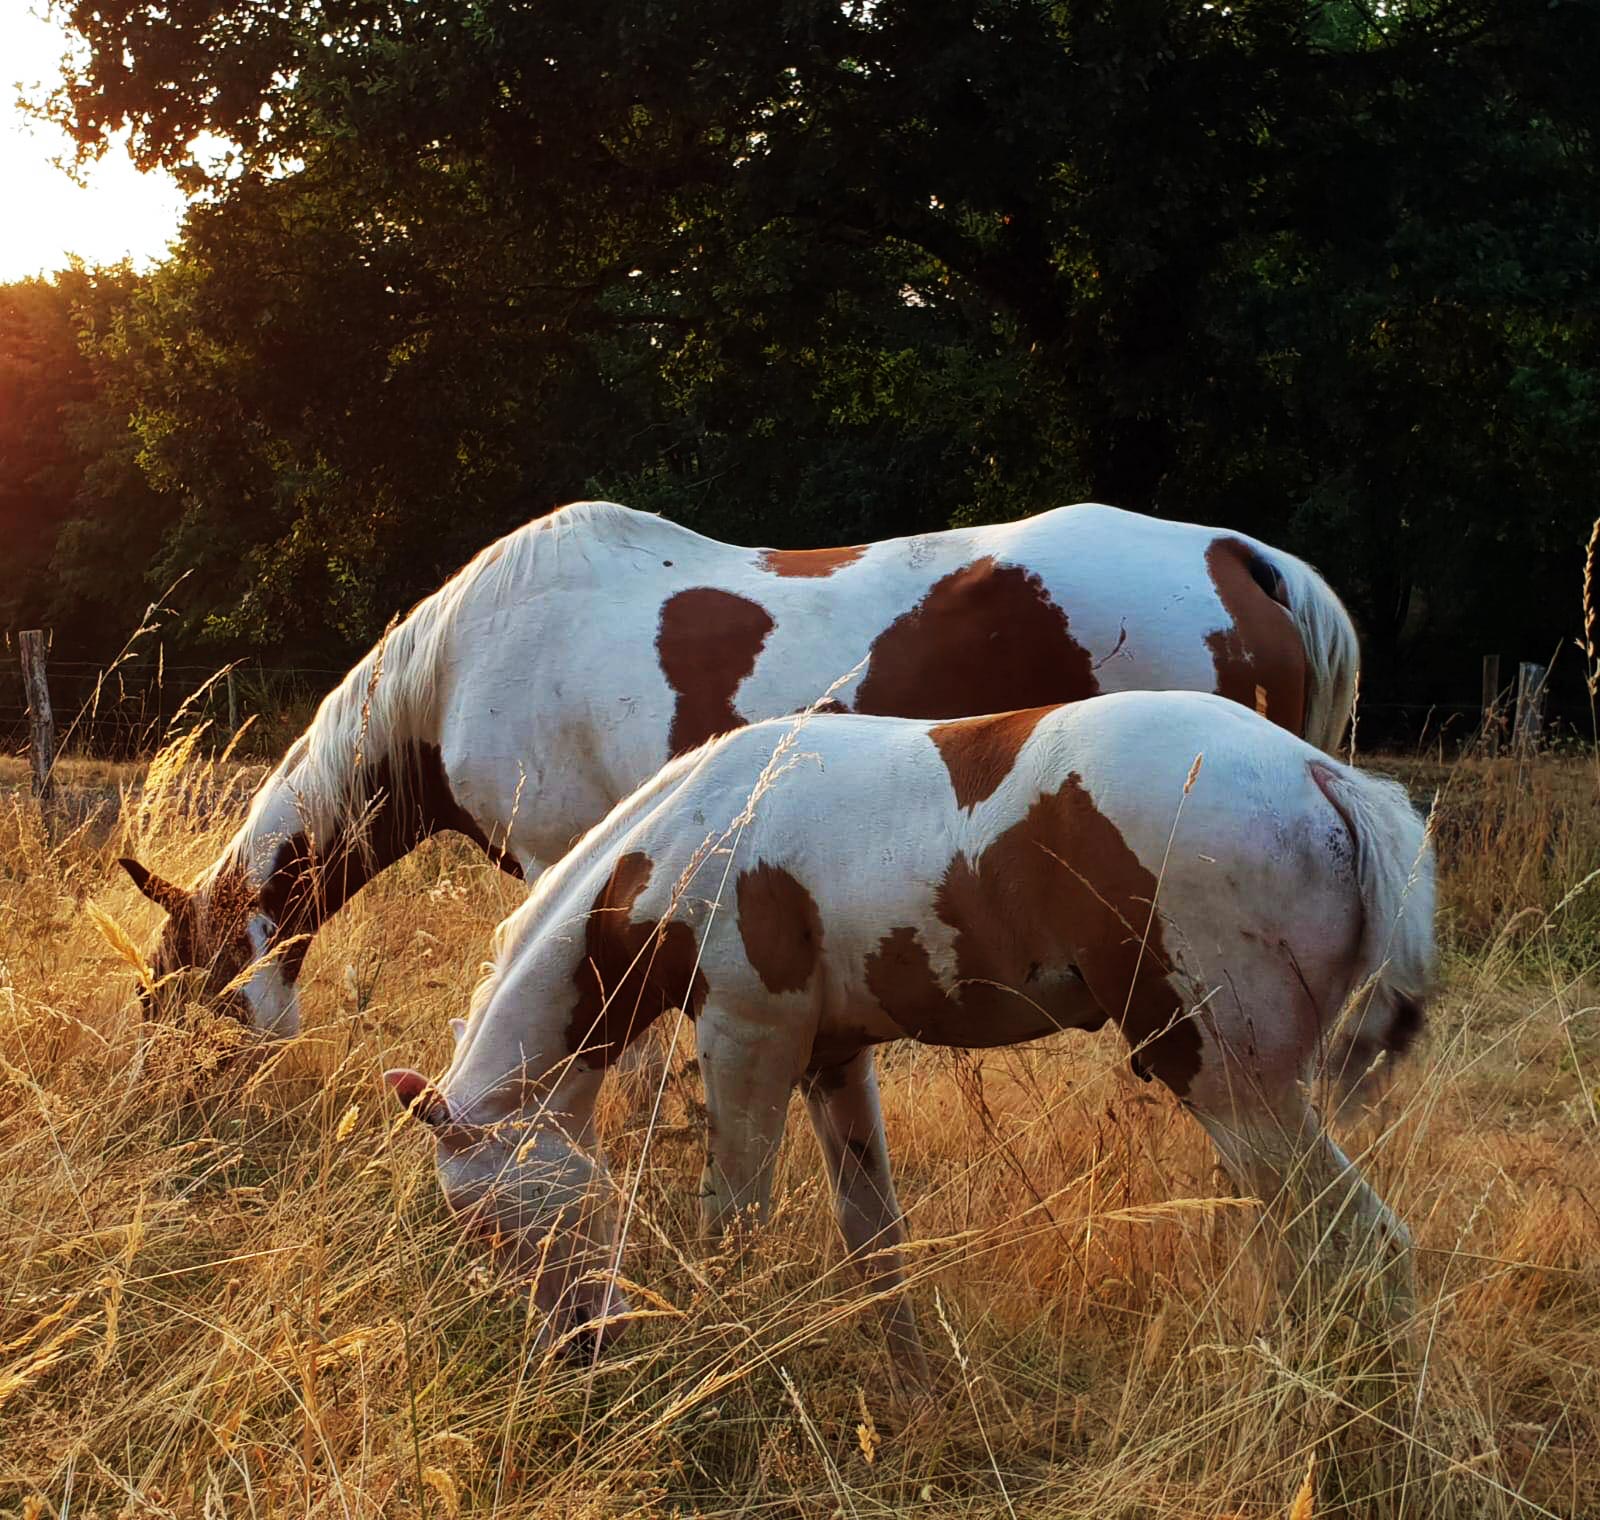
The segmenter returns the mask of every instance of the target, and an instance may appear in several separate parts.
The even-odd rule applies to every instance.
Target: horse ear
[[[384,1071],[384,1080],[404,1108],[430,1127],[438,1127],[450,1123],[449,1102],[429,1079],[413,1069],[403,1068]]]
[[[128,874],[140,892],[170,914],[177,914],[189,903],[191,893],[153,873],[132,858],[122,857],[118,862]]]
[[[450,1018],[449,1025],[454,1042],[459,1044],[467,1032],[467,1021],[460,1018]]]

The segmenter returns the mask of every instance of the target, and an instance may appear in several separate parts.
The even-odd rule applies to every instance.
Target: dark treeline
[[[1591,481],[1600,429],[1599,9],[1569,0],[1304,3],[748,0],[490,0],[442,5],[356,0],[71,0],[56,9],[89,45],[50,108],[87,146],[125,125],[143,162],[172,165],[198,194],[173,256],[147,274],[80,270],[0,289],[0,625],[51,623],[63,656],[106,659],[180,573],[165,644],[186,659],[337,668],[490,537],[567,499],[604,494],[736,541],[808,546],[1002,518],[1081,498],[1232,525],[1303,553],[1328,573],[1362,624],[1369,700],[1475,702],[1480,653],[1542,659],[1579,632],[1582,550],[1600,503]],[[201,166],[185,146],[201,132],[232,146]]]

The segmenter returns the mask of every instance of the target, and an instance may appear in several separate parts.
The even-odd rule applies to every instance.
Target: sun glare
[[[53,273],[77,255],[90,264],[109,263],[128,257],[142,265],[162,256],[177,229],[185,198],[165,174],[141,174],[114,145],[103,160],[88,167],[81,186],[57,163],[71,161],[72,143],[64,131],[29,117],[17,97],[36,98],[56,81],[68,38],[61,28],[34,12],[24,0],[0,0],[0,198],[0,282]]]

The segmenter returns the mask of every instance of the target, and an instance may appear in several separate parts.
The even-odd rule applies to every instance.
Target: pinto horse
[[[626,1306],[611,1285],[620,1255],[593,1118],[602,1073],[654,1018],[677,1007],[693,1017],[708,1112],[703,1223],[715,1236],[744,1208],[765,1209],[792,1087],[799,1082],[828,1167],[844,1240],[886,1291],[900,1286],[903,1224],[891,1181],[871,1047],[900,1039],[964,1048],[1001,1046],[1116,1022],[1142,1074],[1159,1078],[1204,1126],[1242,1190],[1289,1207],[1291,1245],[1345,1264],[1409,1259],[1409,1235],[1324,1131],[1304,1087],[1322,1055],[1349,1082],[1415,1037],[1433,968],[1433,868],[1422,823],[1399,785],[1354,771],[1246,709],[1210,694],[1127,692],[1069,705],[943,722],[823,714],[747,727],[674,762],[582,839],[496,932],[494,960],[438,1085],[409,1069],[385,1073],[398,1098],[432,1129],[447,1202],[530,1278],[550,1335],[605,1333]],[[903,1293],[890,1292],[890,1342],[908,1379],[924,1376],[916,1325]]]
[[[1215,690],[1330,751],[1341,743],[1358,667],[1355,633],[1339,600],[1310,566],[1247,537],[1084,503],[1013,522],[844,548],[794,551],[736,548],[623,506],[589,501],[568,506],[493,543],[400,623],[341,682],[254,797],[246,822],[188,889],[125,860],[136,885],[171,914],[152,961],[158,978],[188,966],[205,970],[208,988],[261,1030],[287,1036],[299,1029],[297,981],[312,934],[373,876],[441,829],[465,833],[508,871],[531,878],[670,758],[744,723],[803,710],[837,683],[833,699],[856,712],[947,719],[1138,689]]]

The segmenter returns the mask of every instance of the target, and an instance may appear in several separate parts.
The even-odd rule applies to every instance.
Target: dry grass
[[[741,1256],[694,1243],[699,1150],[687,1083],[649,1144],[625,1268],[654,1314],[594,1370],[532,1353],[524,1308],[458,1239],[437,1196],[426,1138],[387,1101],[376,1073],[399,1061],[438,1071],[494,922],[512,906],[515,887],[458,846],[428,847],[385,876],[323,933],[307,965],[305,1035],[263,1056],[232,1026],[191,1010],[186,1028],[140,1027],[131,972],[85,909],[96,903],[145,945],[156,915],[112,865],[130,848],[177,877],[216,850],[232,806],[201,772],[161,776],[112,818],[70,800],[50,830],[7,772],[0,785],[0,1513],[35,1515],[834,1516],[1235,1517],[1600,1515],[1600,1219],[1595,1192],[1600,1041],[1590,982],[1600,916],[1576,885],[1600,860],[1594,772],[1575,763],[1501,764],[1410,776],[1448,783],[1440,818],[1449,976],[1428,1043],[1382,1107],[1343,1137],[1421,1245],[1418,1313],[1404,1346],[1374,1346],[1353,1293],[1318,1315],[1286,1313],[1246,1243],[1256,1212],[1232,1201],[1200,1133],[1159,1090],[1132,1080],[1115,1039],[1074,1039],[972,1059],[899,1049],[884,1058],[890,1138],[914,1236],[915,1296],[944,1387],[933,1409],[896,1408],[874,1322],[843,1272],[814,1149],[797,1106],[774,1221]],[[645,1146],[616,1102],[608,1121],[617,1180],[629,1187]],[[78,774],[65,768],[68,793],[108,793],[129,774]]]

